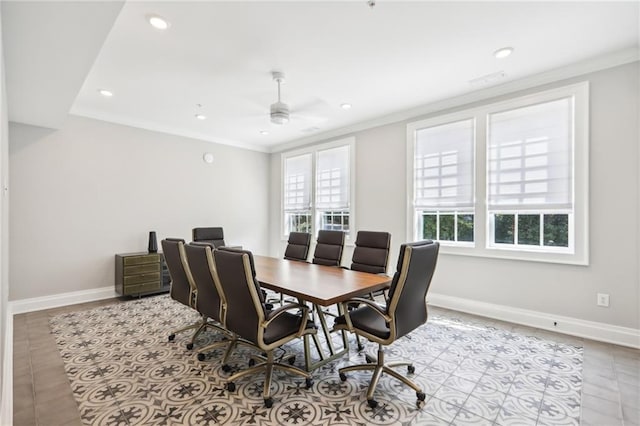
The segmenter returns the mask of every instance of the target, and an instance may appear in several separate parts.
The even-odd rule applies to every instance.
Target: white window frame
[[[346,235],[346,242],[350,242],[356,238],[352,237],[355,232],[355,169],[356,165],[355,158],[356,154],[355,145],[355,137],[347,137],[328,142],[299,149],[285,152],[281,154],[280,201],[280,234],[282,242],[288,240],[288,230],[285,226],[284,192],[285,164],[288,158],[307,154],[311,154],[312,159],[311,164],[312,169],[311,174],[313,184],[311,188],[311,204],[310,208],[312,217],[312,228],[311,233],[314,239],[317,235],[319,228],[321,218],[318,212],[320,211],[316,205],[316,196],[318,181],[316,170],[317,166],[317,156],[318,152],[334,148],[349,146],[349,231]],[[334,209],[335,212],[341,209]]]
[[[475,142],[475,187],[474,246],[441,243],[441,253],[448,254],[580,265],[589,265],[589,88],[588,81],[574,84],[463,110],[453,113],[413,122],[407,124],[407,224],[406,235],[408,240],[416,241],[418,218],[413,204],[414,190],[414,168],[415,132],[422,128],[435,126],[465,119],[474,118],[476,123]],[[569,234],[571,250],[563,250],[553,247],[519,246],[515,247],[509,245],[489,244],[490,228],[489,214],[487,210],[488,186],[488,118],[489,114],[551,101],[572,96],[574,100],[573,166],[573,213],[570,217]],[[524,208],[520,213],[525,214]]]
[[[474,116],[465,111],[458,113],[450,114],[408,124],[407,141],[412,140],[408,143],[407,158],[407,186],[408,190],[407,195],[408,204],[407,208],[408,216],[408,227],[407,234],[410,241],[417,241],[420,230],[421,218],[414,205],[415,187],[415,136],[416,132],[424,128],[435,127],[463,121],[472,121],[473,128],[476,129],[476,121]],[[441,246],[475,247],[476,243],[477,213],[477,205],[474,205],[472,211],[467,211],[458,207],[433,207],[432,211],[438,213],[438,221],[441,214],[460,214],[469,213],[474,215],[474,241],[470,242],[464,242],[455,240],[440,240]],[[473,186],[472,190],[475,195],[476,179],[476,165],[477,159],[476,154],[477,144],[475,140],[477,137],[474,129],[474,136],[472,154],[473,162],[472,166]],[[454,218],[454,226],[457,239],[457,224]],[[427,212],[429,210],[420,210]]]

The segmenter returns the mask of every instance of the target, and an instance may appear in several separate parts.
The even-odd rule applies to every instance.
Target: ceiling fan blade
[[[331,107],[327,102],[320,98],[314,98],[314,99],[304,103],[293,105],[292,111],[296,113],[307,114],[311,113],[312,114],[316,114],[321,111],[325,111],[331,108]]]
[[[296,121],[300,120],[311,123],[316,124],[325,123],[328,119],[329,118],[316,114],[306,114],[292,113],[291,116],[291,120],[295,120]]]

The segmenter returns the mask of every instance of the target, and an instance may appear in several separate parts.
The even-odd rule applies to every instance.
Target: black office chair
[[[161,241],[163,252],[171,280],[170,294],[171,298],[191,308],[196,309],[197,299],[197,291],[186,258],[183,239],[173,238],[166,238]],[[190,342],[186,344],[187,349],[192,349],[195,339],[201,330],[206,319],[180,329],[172,331],[168,338],[169,341],[173,341],[176,334],[193,329],[198,329],[193,335]]]
[[[308,256],[309,248],[311,240],[311,234],[302,232],[290,232],[288,240],[288,244],[285,251],[284,256],[285,259],[290,260],[306,261]]]
[[[215,322],[206,324],[223,333],[225,339],[211,344],[200,349],[197,356],[198,360],[205,361],[206,353],[216,348],[227,345],[227,348],[222,360],[222,369],[227,372],[231,370],[227,362],[231,353],[238,343],[246,344],[255,348],[247,342],[240,341],[237,336],[226,329],[226,313],[227,305],[223,290],[217,278],[213,253],[214,248],[211,244],[193,242],[185,246],[185,250],[191,271],[198,291],[197,306],[198,311]]]
[[[378,344],[378,354],[374,363],[350,366],[339,369],[339,376],[342,381],[346,380],[346,371],[373,370],[373,375],[367,393],[367,399],[369,407],[376,408],[377,402],[372,398],[380,376],[384,373],[391,375],[415,390],[418,401],[425,401],[425,395],[421,388],[410,380],[391,368],[406,365],[410,374],[415,373],[415,367],[409,362],[384,363],[384,346],[389,345],[401,337],[409,333],[427,321],[426,295],[436,266],[439,248],[439,244],[430,240],[401,245],[397,267],[389,291],[389,298],[385,307],[380,306],[371,300],[363,298],[355,298],[345,302],[345,306],[349,303],[356,302],[363,305],[351,311],[345,310],[345,314],[336,319],[334,330],[348,330],[364,337]]]
[[[359,231],[356,238],[354,250],[352,256],[351,270],[377,274],[386,274],[390,248],[391,234],[387,232],[365,231]],[[376,295],[384,295],[386,299],[386,293],[383,289],[374,294],[372,293],[369,297],[373,300]],[[362,350],[364,348],[360,341],[359,337],[356,333],[356,339],[358,350]],[[354,304],[347,306],[351,309],[358,307]]]
[[[302,261],[306,262],[308,255],[311,238],[311,234],[302,232],[290,232],[288,239],[288,243],[284,255],[284,259],[289,260]],[[284,297],[281,293],[278,298],[270,298],[268,302],[284,304]]]
[[[356,238],[354,252],[353,250],[352,261],[350,269],[353,270],[377,274],[385,274],[387,269],[390,248],[391,234],[387,232],[363,231],[359,231]]]
[[[273,369],[280,369],[304,377],[306,381],[306,387],[310,388],[313,384],[310,374],[294,366],[280,363],[274,361],[274,350],[287,342],[307,334],[317,333],[314,327],[307,323],[308,307],[298,304],[287,304],[274,311],[267,312],[259,283],[256,279],[253,257],[250,251],[222,248],[213,252],[217,275],[227,303],[226,320],[227,329],[242,338],[254,344],[265,353],[267,357],[255,356],[251,358],[248,369],[234,374],[228,378],[226,389],[231,392],[235,391],[235,381],[244,376],[264,371],[265,375],[263,395],[265,406],[270,407],[274,404],[270,394],[270,388]],[[301,311],[301,315],[289,313],[288,310]],[[255,365],[256,360],[261,361]]]
[[[215,248],[225,246],[223,227],[198,227],[192,229],[192,242],[201,242],[208,243],[212,244]]]
[[[345,238],[345,234],[343,231],[321,230],[318,233],[317,242],[312,263],[329,266],[340,266],[342,257]]]

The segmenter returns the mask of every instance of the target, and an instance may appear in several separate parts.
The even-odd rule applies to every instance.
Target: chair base
[[[381,375],[385,373],[395,378],[416,391],[416,396],[419,402],[425,400],[426,396],[419,386],[409,379],[403,376],[392,368],[403,366],[407,366],[408,374],[414,374],[415,368],[411,362],[398,362],[384,363],[384,354],[383,345],[378,344],[378,354],[377,358],[367,357],[367,361],[374,361],[370,363],[344,367],[339,369],[340,380],[344,381],[348,378],[345,373],[352,371],[373,371],[373,373],[366,396],[369,406],[374,408],[378,405],[373,396]]]
[[[254,349],[258,349],[255,345],[236,336],[231,334],[227,330],[223,330],[223,333],[229,338],[215,342],[199,350],[197,357],[199,361],[204,361],[206,357],[206,352],[209,352],[219,347],[227,345],[222,361],[222,367],[223,371],[228,372],[232,369],[227,363],[231,354],[238,344],[242,344]]]
[[[235,392],[235,381],[245,376],[265,371],[265,378],[264,382],[263,395],[265,406],[269,409],[273,404],[273,399],[271,398],[270,391],[273,369],[279,369],[305,378],[305,385],[307,389],[313,387],[313,382],[311,374],[299,368],[289,364],[289,365],[274,361],[274,350],[266,352],[266,357],[260,356],[252,356],[249,363],[250,367],[232,375],[227,380],[226,389],[230,392]],[[292,356],[286,356],[281,359],[289,361]],[[260,361],[256,365],[256,360]]]
[[[226,330],[217,324],[210,322],[206,316],[202,316],[201,320],[195,323],[185,327],[172,331],[168,338],[169,341],[173,341],[175,339],[175,335],[189,330],[196,329],[191,338],[189,343],[186,344],[186,348],[190,351],[193,347],[196,339],[207,327],[212,328],[226,334],[229,334]]]

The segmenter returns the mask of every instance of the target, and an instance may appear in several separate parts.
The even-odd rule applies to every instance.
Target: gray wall
[[[269,163],[267,154],[73,116],[69,116],[63,128],[57,131],[13,123],[9,127],[12,202],[10,208],[10,278],[9,301],[110,286],[114,285],[114,254],[146,250],[149,230],[157,231],[158,241],[164,237],[180,237],[190,240],[192,226],[223,226],[227,243],[240,244],[258,253],[267,254],[268,194],[265,189],[269,174]],[[204,163],[203,152],[212,152],[215,158],[213,164]]]
[[[590,264],[586,267],[450,255],[441,255],[431,292],[461,298],[627,327],[640,329],[639,308],[638,261],[639,217],[638,89],[639,66],[637,62],[475,103],[428,115],[434,116],[474,106],[585,80],[590,82]],[[406,123],[423,117],[352,133],[356,138],[356,225],[358,229],[386,230],[392,233],[392,250],[390,265],[394,268],[398,247],[406,238]],[[271,254],[281,256],[284,244],[279,237],[280,223],[280,154],[271,154]],[[609,293],[611,298],[610,308],[596,307],[597,292]],[[351,249],[347,248],[343,264],[350,262]]]
[[[0,423],[4,420],[2,416],[10,411],[12,407],[1,406],[7,401],[6,388],[6,378],[2,375],[7,358],[5,340],[8,332],[6,328],[13,323],[8,320],[8,263],[9,254],[8,247],[8,195],[3,189],[8,177],[8,117],[5,79],[4,52],[1,37],[0,38],[0,322],[0,402]]]

